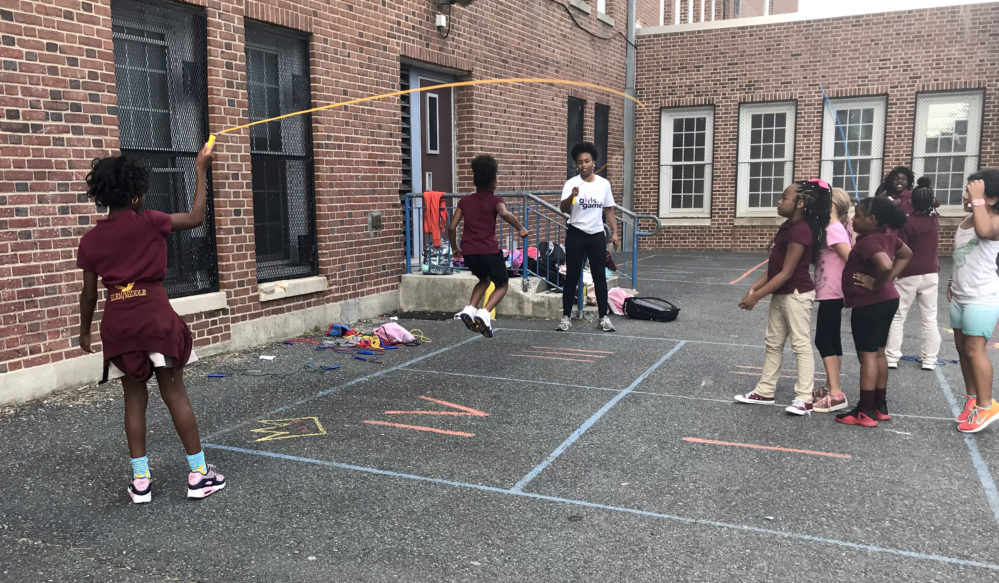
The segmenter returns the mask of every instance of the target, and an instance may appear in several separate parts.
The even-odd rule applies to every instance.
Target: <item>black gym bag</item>
[[[628,317],[632,319],[649,320],[666,322],[675,320],[678,316],[680,309],[670,302],[659,298],[649,297],[630,297],[625,299],[624,306],[625,312]]]

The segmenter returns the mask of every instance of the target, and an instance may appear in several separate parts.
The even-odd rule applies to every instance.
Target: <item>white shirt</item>
[[[962,304],[978,304],[999,305],[999,276],[997,272],[996,258],[999,253],[999,241],[980,239],[976,236],[974,227],[964,229],[959,226],[955,233],[953,257],[953,281],[951,289],[954,299]]]
[[[595,234],[603,231],[603,208],[616,206],[615,205],[609,181],[594,173],[593,180],[589,182],[585,181],[578,175],[567,180],[563,188],[560,200],[565,200],[572,197],[572,189],[579,186],[579,193],[575,202],[571,207],[569,224],[588,234]]]

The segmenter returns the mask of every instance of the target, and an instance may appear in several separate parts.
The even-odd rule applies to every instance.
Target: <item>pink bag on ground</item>
[[[619,287],[614,287],[608,291],[608,304],[615,315],[625,315],[624,304],[626,299],[633,296],[629,294]]]
[[[388,322],[379,327],[374,330],[375,335],[384,343],[390,345],[403,344],[415,341],[415,338],[411,333],[401,326],[393,322]]]

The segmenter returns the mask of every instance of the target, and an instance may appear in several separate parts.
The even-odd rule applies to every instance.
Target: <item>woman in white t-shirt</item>
[[[618,244],[618,233],[614,210],[615,204],[609,182],[595,173],[595,163],[599,153],[591,142],[582,142],[572,147],[571,156],[576,162],[579,175],[567,180],[563,188],[559,207],[562,212],[570,214],[565,241],[566,261],[566,277],[563,289],[563,316],[556,330],[565,331],[571,328],[571,310],[576,297],[580,275],[584,260],[588,258],[598,305],[599,329],[612,333],[615,328],[609,317],[606,276],[606,239],[604,231],[604,221],[611,227],[611,244],[616,248]]]
[[[996,260],[999,253],[999,170],[984,170],[969,176],[964,198],[965,209],[971,213],[960,224],[955,233],[952,280],[948,283],[947,296],[950,301],[950,318],[967,394],[964,409],[957,418],[959,431],[969,433],[979,432],[999,417],[999,404],[992,398],[993,367],[985,348],[999,318],[999,277],[996,270]]]

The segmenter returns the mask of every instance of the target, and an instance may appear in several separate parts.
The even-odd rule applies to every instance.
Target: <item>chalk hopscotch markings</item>
[[[260,442],[311,436],[328,435],[317,417],[300,417],[300,418],[265,420],[257,420],[266,427],[252,429],[250,433],[265,433],[265,436],[253,441]]]
[[[794,453],[821,456],[843,459],[851,459],[850,455],[817,451],[771,446],[733,442],[717,441],[691,437],[683,437],[683,441],[701,444],[740,447],[788,453]]]
[[[383,412],[387,415],[424,415],[457,416],[486,417],[490,415],[473,408],[421,395],[418,398],[457,410],[418,410],[398,411],[392,410]],[[465,437],[474,437],[474,433],[450,430],[426,426],[405,424],[378,420],[363,420],[365,424],[392,427],[402,429],[428,432],[446,435]]]
[[[512,354],[511,356],[518,357],[568,361],[579,362],[598,362],[594,359],[602,359],[614,354],[614,351],[607,351],[560,347],[548,346],[532,346],[521,353]]]
[[[421,395],[417,398],[432,402],[457,409],[460,411],[431,411],[423,410],[401,411],[385,411],[385,414],[413,414],[436,415],[446,415],[463,416],[486,417],[490,414],[472,408]]]

